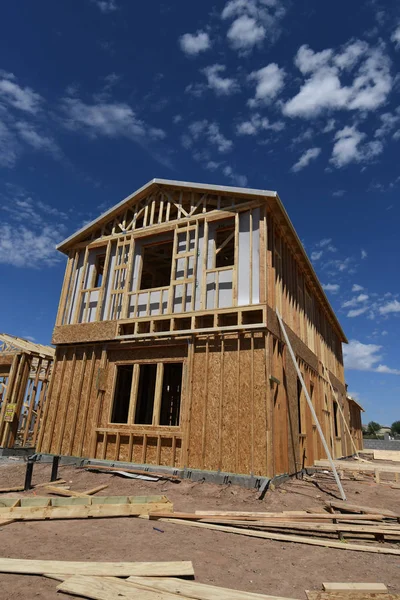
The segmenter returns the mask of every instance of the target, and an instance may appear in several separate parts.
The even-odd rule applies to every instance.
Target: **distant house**
[[[28,448],[34,448],[37,443],[41,421],[44,411],[55,352],[54,348],[37,344],[22,338],[0,333],[0,447],[9,449],[17,447]]]
[[[342,420],[342,412],[358,447],[362,446],[360,407],[346,395],[341,344],[347,340],[301,243],[276,192],[154,179],[60,244],[58,248],[68,259],[53,341],[57,348],[54,375],[38,448],[40,452],[194,469],[270,476],[297,471],[326,456],[280,328],[276,311],[283,317],[302,375],[334,458],[352,454],[352,443]]]

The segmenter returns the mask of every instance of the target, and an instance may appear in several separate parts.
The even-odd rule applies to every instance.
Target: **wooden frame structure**
[[[51,376],[55,352],[54,348],[37,344],[25,339],[4,334],[0,334],[0,447],[7,448],[35,448],[37,441]]]
[[[59,245],[58,249],[69,256],[53,338],[57,351],[49,401],[43,420],[38,448],[42,452],[198,469],[260,475],[293,473],[317,459],[326,457],[282,336],[276,312],[280,313],[332,456],[336,458],[351,454],[353,444],[334,407],[338,401],[346,422],[350,422],[350,405],[346,395],[341,344],[347,341],[300,241],[276,192],[160,180],[153,180]],[[362,443],[354,416],[352,434],[359,449]],[[181,381],[167,365],[182,364]],[[170,271],[169,286],[164,275]],[[138,403],[148,408],[139,411]]]

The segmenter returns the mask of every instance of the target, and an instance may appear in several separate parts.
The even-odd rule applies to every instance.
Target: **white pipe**
[[[342,486],[334,463],[317,416],[307,389],[301,373],[293,350],[281,317],[277,309],[276,312],[277,316],[284,337],[291,357],[297,373],[297,375],[301,383],[315,424],[319,433],[321,440],[329,461],[338,487],[343,500],[346,501],[346,496]]]

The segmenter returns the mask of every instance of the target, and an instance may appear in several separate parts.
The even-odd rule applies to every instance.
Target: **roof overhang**
[[[117,214],[126,204],[140,200],[159,186],[216,193],[223,195],[268,199],[271,206],[281,218],[280,220],[292,238],[300,256],[306,264],[312,280],[318,291],[320,298],[330,314],[338,332],[342,342],[348,343],[347,338],[334,312],[318,278],[313,266],[293,225],[276,191],[237,187],[216,185],[170,180],[154,178],[137,190],[94,220],[83,227],[60,243],[56,248],[61,252],[68,254],[69,249],[84,239],[90,232],[104,224]]]
[[[347,394],[347,396],[346,397],[349,402],[353,402],[360,410],[360,411],[365,412],[365,410],[360,403],[351,396]]]

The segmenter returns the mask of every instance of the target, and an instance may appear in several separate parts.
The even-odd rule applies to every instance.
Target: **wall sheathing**
[[[323,296],[304,263],[299,258],[298,244],[275,209],[265,204],[235,214],[235,268],[216,272],[206,248],[212,248],[218,220],[200,222],[195,233],[190,233],[188,247],[180,246],[181,228],[176,239],[177,272],[183,269],[179,252],[193,253],[192,264],[196,272],[195,290],[187,284],[186,311],[194,293],[192,310],[212,313],[215,307],[237,309],[251,305],[263,309],[265,324],[253,332],[224,332],[206,335],[193,333],[181,340],[117,341],[119,312],[110,319],[111,274],[116,262],[116,245],[130,244],[132,270],[127,266],[122,277],[127,289],[115,292],[130,298],[125,305],[126,315],[132,319],[135,294],[138,288],[143,243],[174,238],[173,229],[167,224],[167,232],[158,229],[157,237],[137,235],[132,241],[108,239],[108,270],[98,297],[104,300],[97,322],[79,323],[76,298],[85,260],[90,273],[96,255],[100,252],[96,239],[94,249],[82,248],[70,253],[68,282],[62,297],[66,307],[55,329],[53,341],[59,345],[52,386],[51,401],[45,420],[39,451],[86,457],[268,476],[295,472],[326,455],[303,394],[299,406],[297,375],[281,336],[276,310],[281,313],[308,390],[313,389],[313,403],[330,450],[335,458],[352,454],[351,441],[339,415],[335,436],[332,384],[353,436],[360,446],[361,421],[356,407],[346,401],[340,333]],[[179,360],[183,362],[183,374],[180,424],[176,427],[110,424],[116,364]],[[171,312],[181,312],[182,306],[179,296],[183,288],[176,276]],[[150,296],[150,316],[160,299]],[[216,276],[222,284],[216,305]],[[213,205],[222,207],[222,199],[215,196]],[[95,310],[83,311],[92,322]],[[200,202],[192,192],[191,207]],[[157,208],[149,211],[156,220]],[[103,226],[108,236],[112,228]],[[181,192],[178,207],[183,204]]]

